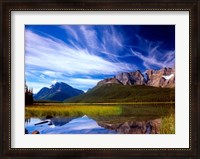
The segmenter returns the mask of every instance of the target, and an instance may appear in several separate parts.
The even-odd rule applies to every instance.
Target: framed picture
[[[199,120],[198,116],[199,106],[198,60],[199,42],[199,2],[195,0],[185,3],[170,0],[166,2],[140,2],[130,1],[120,2],[70,1],[66,2],[40,1],[31,2],[25,1],[1,2],[2,16],[2,25],[1,82],[1,120],[0,124],[1,132],[1,156],[5,158],[32,158],[36,157],[51,158],[144,158],[148,157],[153,158],[199,158]]]

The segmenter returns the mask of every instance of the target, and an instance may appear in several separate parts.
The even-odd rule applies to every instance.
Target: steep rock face
[[[46,95],[49,91],[50,89],[46,87],[43,87],[38,93],[34,95],[34,99],[40,99],[45,97],[43,96],[47,96]]]
[[[101,85],[112,83],[126,85],[145,85],[149,86],[167,88],[171,88],[175,87],[175,69],[173,68],[162,68],[164,69],[156,70],[147,70],[145,74],[146,75],[146,79],[143,74],[138,70],[134,72],[123,72],[118,74],[112,78],[108,78],[101,81],[96,85],[101,86],[103,86]]]
[[[143,74],[138,70],[134,72],[123,72],[115,76],[114,78],[118,79],[122,84],[123,82],[123,85],[144,85],[145,83],[145,79]]]
[[[169,88],[175,87],[175,70],[172,68],[164,68],[162,69],[154,71],[156,70],[148,70],[146,71],[147,79],[147,85],[150,86],[158,87]]]
[[[139,71],[133,72],[130,73],[132,80],[133,78],[134,83],[132,84],[137,85],[145,85],[146,83],[146,81],[143,74],[138,70]]]
[[[102,80],[96,84],[99,86],[101,86],[107,84],[113,84],[111,83],[118,84],[122,84],[120,81],[115,78],[107,78],[103,80]]]
[[[67,84],[63,82],[59,82],[55,83],[55,84],[51,86],[51,88],[49,92],[50,94],[53,93],[57,92],[68,93],[70,97],[71,96],[74,96],[84,93],[82,90],[77,90],[79,89],[74,88]]]
[[[145,85],[146,83],[144,76],[138,69],[137,71],[133,72],[123,72],[117,75],[112,78],[107,78],[97,83],[99,84],[96,85],[101,86],[103,86],[101,85],[112,83],[126,85]]]
[[[119,74],[114,77],[114,78],[118,80],[124,85],[131,85],[133,82],[131,78],[130,79],[130,74],[127,72],[123,72]]]

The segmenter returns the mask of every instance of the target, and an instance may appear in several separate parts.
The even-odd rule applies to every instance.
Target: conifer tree
[[[29,89],[26,83],[26,80],[25,82],[25,105],[29,105],[33,104],[33,89]]]

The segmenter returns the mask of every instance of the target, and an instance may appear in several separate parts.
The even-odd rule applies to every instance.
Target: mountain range
[[[175,87],[175,69],[173,68],[162,68],[164,69],[156,70],[146,70],[144,74],[142,74],[140,70],[138,70],[134,72],[123,72],[111,78],[107,78],[97,83],[98,86],[102,86],[103,85],[112,83],[124,85],[143,85],[157,87],[167,88],[171,88]]]
[[[34,100],[47,101],[62,101],[68,98],[79,95],[84,93],[83,91],[78,89],[74,88],[67,84],[62,82],[58,82],[54,84],[49,88],[45,87],[44,87],[36,94],[34,96]]]
[[[99,81],[95,87],[89,90],[85,93],[82,91],[74,88],[62,82],[57,83],[50,88],[45,87],[40,90],[34,97],[35,100],[50,100],[55,101],[78,102],[120,102],[125,101],[123,102],[142,101],[148,101],[146,102],[153,101],[175,101],[175,93],[174,89],[175,85],[175,68],[164,68],[159,70],[147,70],[143,73],[139,70],[132,72],[123,72],[116,75],[110,78],[102,79],[104,80]]]

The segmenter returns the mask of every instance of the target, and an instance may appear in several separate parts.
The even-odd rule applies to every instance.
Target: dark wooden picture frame
[[[198,60],[200,60],[200,30],[199,32],[200,24],[200,0],[168,0],[164,1],[158,0],[149,1],[143,0],[139,1],[131,0],[127,0],[119,2],[109,1],[97,1],[99,2],[91,1],[87,2],[83,0],[76,1],[54,1],[48,0],[44,1],[38,0],[33,1],[23,0],[25,1],[17,0],[4,0],[0,2],[1,18],[1,54],[0,61],[1,65],[0,76],[1,81],[0,90],[0,130],[0,158],[149,158],[186,158],[195,159],[200,158],[200,149],[199,151],[200,143],[200,119],[198,116],[200,107],[199,92],[200,88],[199,81],[199,76],[200,64],[198,64]],[[131,148],[115,149],[98,148],[90,149],[86,148],[78,149],[65,149],[45,148],[45,149],[11,148],[11,123],[10,125],[11,117],[11,70],[11,49],[10,34],[11,30],[10,15],[11,11],[19,11],[25,11],[33,10],[37,11],[41,10],[48,11],[63,11],[67,10],[76,11],[96,11],[132,11],[136,10],[141,11],[147,10],[152,11],[152,10],[159,11],[189,11],[190,17],[190,61],[190,103],[190,148],[180,149],[174,149],[170,148],[164,149],[159,148],[151,149],[129,149]]]

